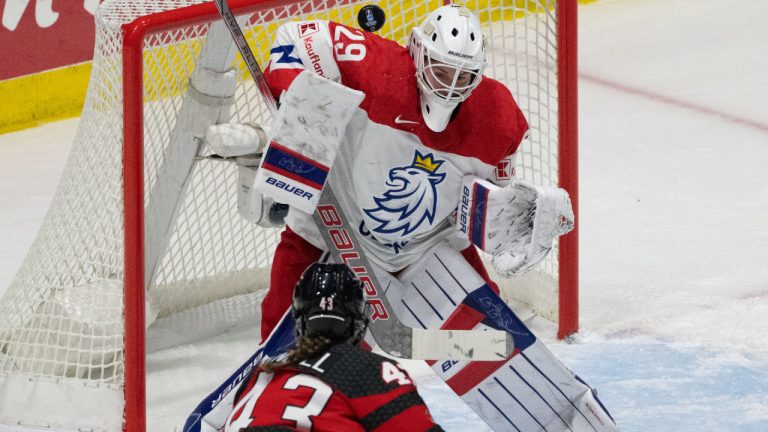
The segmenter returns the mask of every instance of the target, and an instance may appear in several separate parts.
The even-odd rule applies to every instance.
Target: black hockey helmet
[[[314,263],[306,269],[296,286],[293,297],[292,312],[296,325],[296,331],[299,336],[323,336],[336,341],[350,341],[356,344],[362,339],[367,328],[368,320],[365,312],[366,306],[361,282],[346,264]]]

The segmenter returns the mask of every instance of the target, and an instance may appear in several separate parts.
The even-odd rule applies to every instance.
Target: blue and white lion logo
[[[412,165],[394,168],[389,171],[389,178],[386,184],[388,189],[382,197],[374,197],[376,208],[362,210],[372,219],[377,222],[378,226],[370,227],[372,231],[383,234],[399,234],[403,238],[414,231],[426,220],[431,224],[434,219],[437,203],[437,194],[436,185],[444,180],[445,174],[436,172],[445,161],[439,160],[433,160],[432,154],[423,155],[416,150]]]

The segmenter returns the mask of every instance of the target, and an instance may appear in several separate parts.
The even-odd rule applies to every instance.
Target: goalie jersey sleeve
[[[407,373],[390,360],[383,357],[346,344],[336,345],[312,359],[301,362],[294,367],[277,369],[273,374],[260,370],[252,374],[237,393],[232,414],[228,420],[225,432],[244,430],[248,432],[264,430],[266,426],[307,431],[414,431],[443,431],[435,423]]]
[[[269,87],[276,99],[289,87],[294,78],[307,69],[313,71],[319,75],[336,82],[341,82],[341,75],[333,53],[329,22],[325,21],[304,21],[302,22],[290,22],[279,27],[270,50],[270,60],[265,72]]]

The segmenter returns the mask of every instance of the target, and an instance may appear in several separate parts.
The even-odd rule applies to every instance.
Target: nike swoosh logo
[[[394,119],[395,123],[400,124],[420,124],[418,123],[420,122],[401,119],[401,115],[399,115]]]

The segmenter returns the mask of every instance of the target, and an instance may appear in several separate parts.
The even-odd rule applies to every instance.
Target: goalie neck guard
[[[409,50],[416,67],[416,74],[420,95],[420,103],[422,114],[428,127],[435,132],[441,132],[446,128],[453,112],[460,102],[466,100],[482,79],[482,74],[486,64],[484,38],[478,18],[467,9],[456,5],[442,6],[432,12],[419,26],[412,29],[409,42]]]
[[[365,314],[365,303],[361,282],[345,264],[331,264],[315,263],[306,269],[296,286],[293,297],[292,310],[298,336],[323,336],[335,341],[349,341],[355,344],[361,340],[367,328],[368,320]]]

